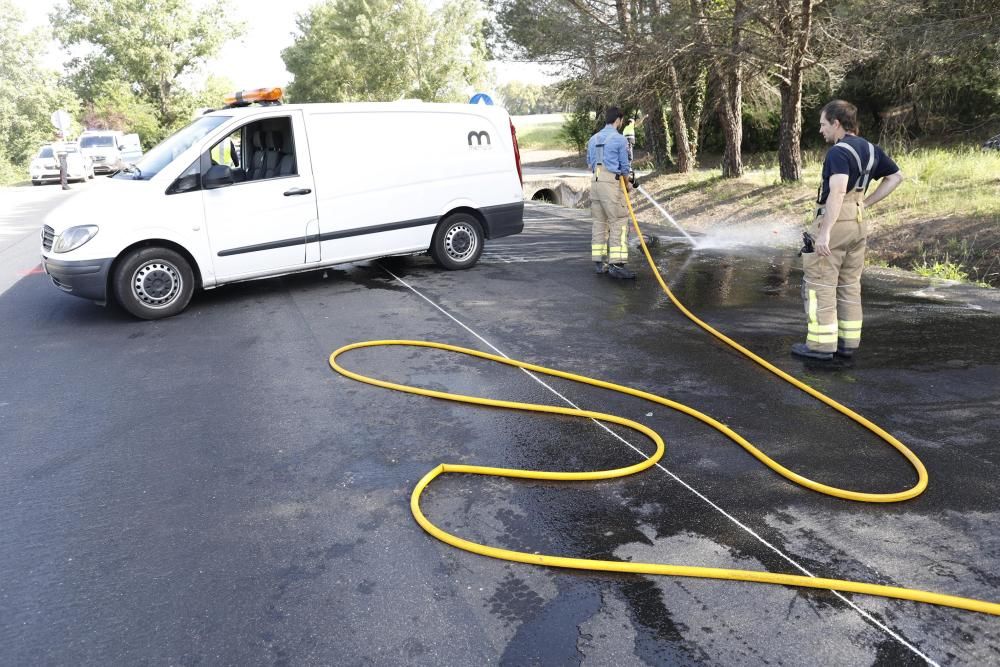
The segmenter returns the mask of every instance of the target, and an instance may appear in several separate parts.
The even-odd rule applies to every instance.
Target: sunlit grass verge
[[[12,164],[4,160],[0,160],[0,186],[8,186],[17,184],[26,181],[29,176],[26,169]]]
[[[958,215],[964,217],[989,218],[1000,226],[1000,151],[982,151],[978,147],[958,150],[925,149],[899,156],[897,162],[906,179],[886,204],[879,221],[890,226],[906,221],[935,219]]]
[[[563,123],[556,122],[528,126],[518,129],[518,140],[519,148],[523,150],[565,150],[573,148],[559,133]]]
[[[954,262],[946,255],[942,260],[929,260],[925,257],[921,262],[913,265],[912,270],[919,275],[926,277],[957,281],[962,282],[968,281],[969,276],[968,273],[961,264]]]
[[[984,151],[976,147],[960,149],[921,149],[893,156],[905,178],[892,196],[872,210],[880,225],[890,227],[903,222],[923,221],[958,216],[993,219],[1000,226],[1000,151]],[[824,150],[803,151],[802,181],[783,185],[775,153],[746,157],[747,170],[741,180],[760,187],[773,186],[788,194],[806,192],[813,194],[820,180]],[[724,188],[725,182],[714,178],[717,174],[715,169],[692,178],[701,185],[712,185],[704,181],[713,180],[718,189]],[[729,192],[716,192],[713,198],[729,197]],[[869,188],[869,193],[874,192],[877,182]]]

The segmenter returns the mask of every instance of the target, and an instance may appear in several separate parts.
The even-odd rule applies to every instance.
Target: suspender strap
[[[840,147],[852,154],[857,164],[860,174],[855,186],[854,190],[862,193],[866,191],[870,178],[871,172],[875,163],[875,155],[874,148],[871,143],[866,142],[869,152],[869,158],[867,167],[863,167],[861,159],[858,153],[852,146],[845,142],[840,142],[834,145],[834,148]]]

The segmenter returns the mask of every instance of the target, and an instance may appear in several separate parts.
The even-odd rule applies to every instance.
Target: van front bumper
[[[56,287],[67,293],[105,305],[107,301],[107,289],[108,277],[113,260],[112,258],[104,259],[73,261],[64,261],[47,258],[43,256],[42,261],[43,269]]]

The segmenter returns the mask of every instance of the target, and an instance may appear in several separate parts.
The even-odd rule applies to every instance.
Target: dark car
[[[989,139],[982,144],[983,149],[989,150],[990,149],[996,150],[1000,150],[1000,134],[999,134]]]

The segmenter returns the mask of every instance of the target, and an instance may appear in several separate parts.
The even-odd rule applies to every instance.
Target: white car
[[[102,304],[112,296],[136,318],[157,319],[177,314],[187,306],[195,289],[310,270],[383,256],[428,253],[444,269],[468,269],[476,264],[487,240],[522,232],[524,204],[516,134],[506,110],[493,106],[405,102],[374,104],[279,104],[280,88],[238,94],[229,107],[203,115],[144,154],[136,164],[114,175],[103,187],[71,197],[46,217],[42,233],[42,264],[56,288]],[[131,216],[107,216],[108,201]],[[248,106],[254,96],[263,106]]]
[[[32,183],[37,186],[47,182],[60,182],[60,174],[59,153],[65,152],[67,164],[67,181],[83,181],[94,178],[94,169],[91,159],[83,154],[75,142],[65,142],[44,145],[30,164],[29,171]]]

